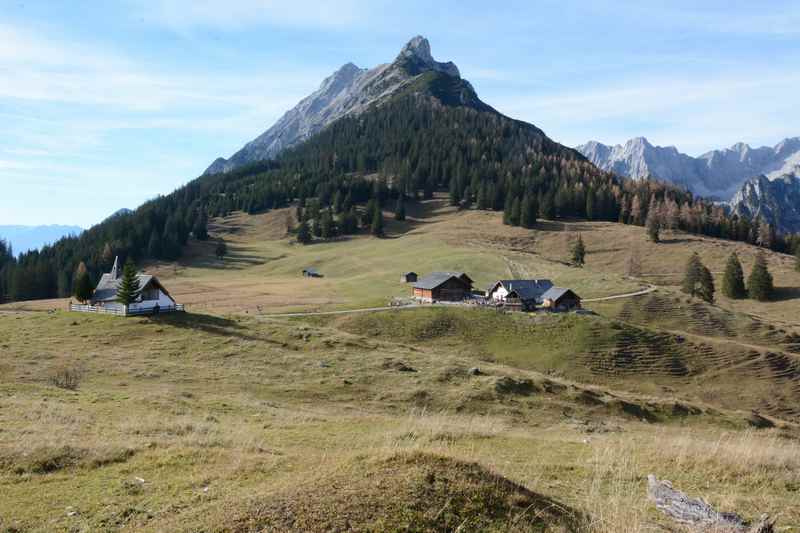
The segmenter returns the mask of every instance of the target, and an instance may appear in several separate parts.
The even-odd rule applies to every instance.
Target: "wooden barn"
[[[553,311],[568,311],[574,309],[579,309],[581,306],[581,298],[570,289],[557,287],[553,287],[541,296],[541,305],[546,309]]]
[[[446,301],[460,301],[470,296],[472,291],[473,280],[463,272],[434,272],[418,280],[413,286],[413,296],[418,299],[425,302]]]
[[[413,272],[406,272],[401,275],[401,282],[404,283],[414,283],[418,281],[418,277],[417,273]]]

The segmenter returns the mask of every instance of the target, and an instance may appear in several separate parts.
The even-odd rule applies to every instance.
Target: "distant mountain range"
[[[61,225],[27,226],[19,225],[0,225],[0,239],[3,239],[10,243],[15,255],[31,250],[37,250],[47,244],[51,244],[66,236],[73,235],[79,235],[84,229],[77,226]]]
[[[576,148],[598,167],[634,179],[643,179],[649,176],[665,180],[687,188],[697,195],[729,202],[748,179],[763,175],[770,179],[780,178],[785,175],[800,174],[800,137],[788,138],[773,147],[753,148],[741,142],[725,149],[713,150],[696,158],[680,152],[673,146],[667,147],[653,146],[644,136],[628,140],[624,145],[609,146],[593,140]]]
[[[762,218],[774,226],[779,233],[800,233],[800,178],[792,175],[787,175],[771,180],[762,175],[746,181],[730,202],[731,208],[734,213],[754,220]]]
[[[440,72],[458,81],[448,88],[449,96],[461,104],[484,110],[492,109],[479,100],[473,88],[469,82],[460,78],[459,69],[451,62],[441,63],[433,60],[428,39],[417,35],[406,44],[392,63],[383,64],[371,69],[362,69],[351,63],[347,63],[323,81],[320,87],[290,110],[270,128],[227,159],[220,157],[209,166],[205,174],[226,172],[256,162],[273,158],[283,150],[297,145],[321,131],[324,127],[345,116],[358,114],[366,110],[373,104],[385,100],[410,86],[423,72]]]

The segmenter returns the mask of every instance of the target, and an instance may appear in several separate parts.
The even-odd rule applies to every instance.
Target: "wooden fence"
[[[165,306],[157,308],[137,309],[129,309],[125,306],[115,307],[107,307],[75,304],[69,303],[69,311],[76,312],[81,312],[107,314],[118,316],[137,316],[150,315],[175,312],[185,312],[184,304],[176,304],[173,306]]]

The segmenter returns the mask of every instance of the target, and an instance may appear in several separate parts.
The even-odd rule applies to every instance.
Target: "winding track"
[[[262,318],[283,318],[300,317],[353,314],[386,311],[396,311],[408,309],[436,307],[445,307],[452,306],[452,304],[412,304],[401,306],[388,306],[332,311],[304,312],[269,314],[257,315]],[[628,298],[649,294],[657,290],[657,286],[651,285],[647,288],[636,292],[582,300],[584,302],[597,302]]]

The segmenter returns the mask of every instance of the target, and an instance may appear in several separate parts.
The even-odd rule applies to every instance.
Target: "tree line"
[[[393,210],[395,218],[404,218],[406,202],[432,197],[435,191],[447,191],[452,205],[502,212],[504,223],[531,228],[539,218],[580,218],[644,225],[651,220],[660,227],[755,243],[787,252],[796,242],[764,229],[763,224],[728,215],[719,207],[674,186],[652,180],[631,182],[599,169],[573,150],[553,142],[535,127],[488,110],[452,105],[422,94],[407,94],[384,103],[360,115],[342,118],[304,143],[282,153],[275,161],[265,161],[224,174],[201,176],[168,195],[151,200],[131,213],[116,215],[75,237],[67,237],[48,247],[0,261],[0,299],[17,300],[72,295],[78,267],[82,262],[92,283],[110,267],[115,256],[136,261],[148,259],[173,260],[179,257],[189,238],[208,239],[208,220],[240,210],[250,213],[297,205],[297,240],[325,239],[360,231],[383,235],[383,210]]]

